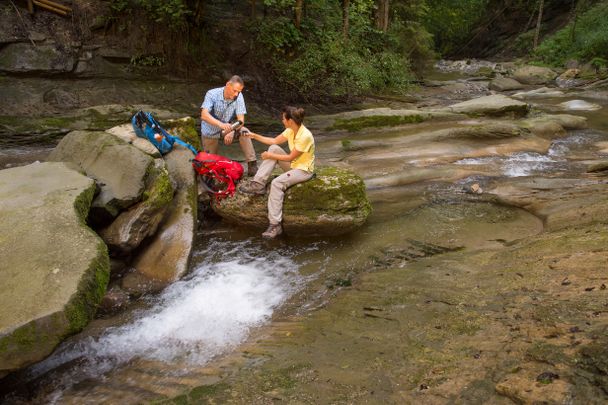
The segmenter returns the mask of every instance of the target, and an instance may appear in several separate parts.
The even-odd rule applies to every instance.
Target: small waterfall
[[[133,322],[107,329],[100,337],[82,339],[75,343],[62,345],[52,356],[29,369],[31,378],[35,378],[50,371],[58,388],[48,400],[61,402],[62,391],[86,379],[103,379],[104,374],[117,369],[136,359],[185,364],[200,367],[216,356],[226,352],[245,340],[252,328],[269,321],[274,309],[295,292],[302,284],[297,265],[291,258],[272,251],[267,252],[251,246],[251,242],[223,242],[209,243],[205,249],[196,253],[201,260],[188,277],[172,284],[153,300],[150,308],[136,313]],[[53,371],[70,362],[68,371]],[[229,260],[218,261],[221,256]]]

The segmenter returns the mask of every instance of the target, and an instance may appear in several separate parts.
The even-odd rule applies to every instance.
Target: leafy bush
[[[115,13],[123,13],[138,9],[144,10],[151,19],[158,22],[165,22],[175,26],[183,26],[185,23],[185,19],[191,12],[184,0],[111,0],[110,7]]]
[[[573,59],[583,62],[591,61],[595,58],[608,59],[608,3],[602,1],[578,17],[575,28],[571,23],[541,43],[541,44],[533,55],[542,61],[555,66],[561,66],[567,61]]]

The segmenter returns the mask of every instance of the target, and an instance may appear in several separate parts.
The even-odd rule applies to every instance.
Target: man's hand
[[[227,123],[221,122],[220,123],[219,127],[223,130],[221,131],[230,131],[232,128],[230,124],[231,123]]]
[[[231,131],[231,132],[225,135],[224,138],[224,143],[225,145],[229,145],[233,142],[234,136],[235,131]]]
[[[270,158],[270,153],[266,151],[261,154],[261,158],[264,160],[270,159],[271,157]]]

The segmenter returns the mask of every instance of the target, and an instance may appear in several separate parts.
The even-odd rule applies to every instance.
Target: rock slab
[[[139,201],[145,188],[145,180],[148,170],[153,163],[153,158],[131,145],[108,133],[99,131],[74,131],[65,136],[49,156],[49,161],[61,161],[73,163],[81,170],[98,182],[102,189],[93,203],[93,213],[95,218],[115,218],[121,210],[129,207]],[[118,161],[120,165],[120,170],[116,170]],[[94,222],[104,222],[101,219]]]
[[[0,306],[0,377],[10,372],[44,359],[67,336],[81,330],[93,316],[105,292],[109,276],[109,260],[106,246],[94,232],[86,226],[85,221],[95,190],[94,181],[70,169],[63,163],[37,163],[29,165],[0,171]]]
[[[522,116],[526,115],[530,107],[527,103],[516,100],[503,95],[490,95],[455,104],[448,107],[451,112],[461,113],[478,116],[482,115],[495,116],[513,115],[518,116]]]

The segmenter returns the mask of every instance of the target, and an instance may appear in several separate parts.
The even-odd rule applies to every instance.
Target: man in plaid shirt
[[[244,83],[241,77],[236,75],[231,77],[224,87],[215,88],[208,91],[201,106],[201,127],[202,145],[204,150],[216,155],[219,147],[219,141],[222,137],[225,145],[231,145],[235,137],[235,132],[231,127],[231,123],[235,118],[244,123],[246,109],[242,91],[244,87]],[[244,154],[248,165],[247,172],[248,176],[254,176],[257,171],[257,164],[255,152],[251,139],[243,136],[238,138],[239,143]]]

